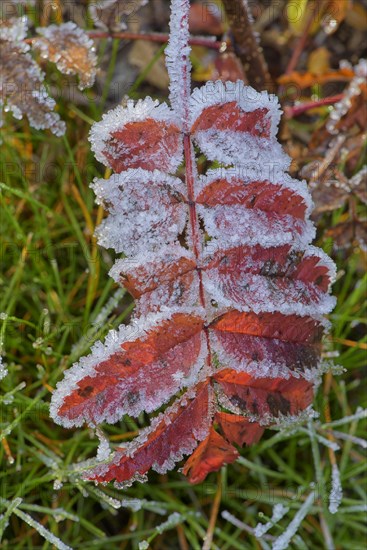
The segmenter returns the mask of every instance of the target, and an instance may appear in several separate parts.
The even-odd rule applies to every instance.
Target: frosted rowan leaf
[[[2,40],[1,45],[2,61],[1,65],[0,94],[1,100],[0,105],[5,112],[11,111],[15,119],[20,119],[26,114],[30,123],[35,129],[49,129],[57,136],[63,135],[66,129],[65,124],[53,110],[56,102],[49,96],[43,83],[44,76],[36,63],[28,52],[29,46],[23,42],[17,42]]]
[[[126,107],[119,106],[103,116],[101,121],[93,125],[90,134],[91,145],[97,159],[118,172],[132,168],[143,168],[149,170],[156,169],[169,172],[174,171],[182,161],[182,140],[177,123],[177,118],[166,104],[160,104],[148,97],[135,103],[129,99]]]
[[[135,299],[139,299],[135,315],[145,315],[150,311],[159,310],[162,304],[172,307],[183,306],[200,306],[199,289],[200,283],[194,256],[186,249],[182,247],[167,246],[160,248],[159,253],[144,253],[131,259],[118,260],[110,271],[109,275],[127,289]]]
[[[136,22],[136,13],[142,6],[146,5],[147,0],[134,0],[134,2],[126,2],[126,0],[94,0],[89,5],[89,12],[96,27],[117,32],[127,28],[127,22]]]
[[[36,29],[40,37],[32,40],[32,47],[40,51],[43,58],[55,63],[60,72],[69,75],[78,75],[79,79],[79,87],[81,90],[92,86],[95,80],[97,59],[93,42],[82,29],[72,22],[68,22],[60,25],[51,25],[47,27],[40,27]]]
[[[58,384],[57,390],[53,396],[50,413],[53,418],[65,426],[78,426],[87,421],[94,426],[106,420],[111,423],[118,421],[125,413],[137,417],[142,410],[150,412],[156,409],[169,400],[179,389],[193,385],[197,382],[197,375],[205,361],[205,349],[202,345],[202,318],[182,313],[170,314],[159,314],[142,319],[132,327],[120,326],[119,332],[111,331],[107,337],[105,345],[98,343],[94,346],[90,355],[84,358],[67,371],[64,381]]]
[[[199,441],[203,440],[208,434],[213,414],[213,396],[210,384],[201,382],[193,392],[187,392],[164,413],[155,417],[150,426],[140,432],[139,436],[129,444],[122,448],[117,450],[114,457],[110,463],[98,466],[92,472],[88,472],[85,477],[99,481],[107,481],[115,479],[119,482],[127,480],[137,474],[142,476],[151,468],[160,473],[164,473],[173,468],[175,463],[180,460],[186,454],[191,454],[197,445]]]
[[[203,272],[204,285],[209,294],[213,295],[217,301],[241,311],[268,312],[278,311],[284,314],[297,314],[302,316],[330,312],[335,305],[335,300],[325,293],[328,289],[334,277],[330,269],[330,264],[322,251],[316,249],[306,253],[292,251],[289,245],[285,246],[264,248],[258,245],[251,247],[241,246],[216,253],[209,265]]]
[[[108,180],[96,180],[92,186],[99,197],[103,198],[110,213],[98,228],[96,233],[100,244],[106,247],[112,247],[118,252],[123,252],[129,256],[150,251],[157,251],[164,245],[173,244],[186,225],[187,217],[187,208],[183,201],[182,195],[176,190],[175,185],[179,180],[158,171],[151,172],[139,169],[131,169],[120,174],[115,174]]]
[[[215,420],[219,425],[226,439],[231,443],[235,443],[241,446],[245,445],[251,445],[259,441],[265,429],[256,422],[251,422],[246,418],[242,416],[221,412],[217,412],[215,416]]]
[[[239,80],[235,82],[209,82],[201,88],[194,90],[190,102],[190,117],[191,131],[197,143],[209,160],[215,160],[228,164],[236,163],[240,165],[245,161],[258,161],[265,158],[273,165],[277,165],[283,170],[289,168],[290,160],[284,152],[275,137],[280,118],[280,111],[278,99],[273,95],[256,91]]]
[[[209,434],[205,440],[200,443],[200,444],[186,462],[183,468],[183,473],[188,476],[190,482],[194,484],[202,482],[209,472],[215,471],[224,465],[235,461],[239,455],[238,451],[211,427]]]
[[[256,378],[246,373],[240,373],[229,368],[220,371],[214,375],[214,379],[218,382],[229,399],[233,403],[243,411],[254,415],[260,418],[265,417],[269,414],[275,417],[281,415],[296,414],[305,408],[312,402],[313,394],[313,385],[305,380],[293,377],[286,380],[282,378]]]
[[[329,326],[323,316],[335,306],[328,292],[335,277],[334,264],[322,251],[310,245],[316,231],[310,219],[312,201],[305,182],[292,179],[286,172],[290,161],[275,138],[280,116],[278,100],[265,92],[259,93],[240,82],[210,83],[190,95],[188,31],[189,0],[172,0],[171,31],[166,60],[170,81],[170,107],[148,98],[114,109],[93,125],[89,138],[97,159],[117,172],[108,179],[96,179],[92,185],[99,204],[103,204],[109,213],[96,232],[100,244],[124,253],[110,271],[110,275],[132,295],[137,302],[132,324],[108,335],[105,344],[96,343],[90,355],[71,367],[53,394],[50,412],[55,421],[67,427],[116,421],[124,414],[138,416],[142,411],[154,412],[176,396],[174,403],[154,417],[133,441],[116,450],[113,456],[84,476],[101,484],[115,479],[121,488],[146,479],[149,468],[163,474],[187,454],[191,455],[182,470],[193,484],[202,481],[207,474],[236,459],[240,452],[232,445],[255,445],[266,427],[295,425],[311,415],[312,398],[324,371],[320,364],[322,332]],[[222,167],[198,176],[197,145],[208,161],[217,161]]]
[[[320,359],[320,338],[323,328],[322,323],[309,317],[302,317],[295,315],[286,315],[279,313],[264,313],[256,314],[252,312],[244,313],[237,311],[229,311],[210,324],[210,336],[213,353],[217,355],[218,363],[224,367],[230,367],[238,372],[245,372],[254,377],[270,377],[288,379],[292,376],[310,378],[308,371],[313,378],[316,374]]]

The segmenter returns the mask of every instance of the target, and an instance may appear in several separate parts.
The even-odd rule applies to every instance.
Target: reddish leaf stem
[[[308,102],[303,103],[292,107],[285,107],[285,113],[288,118],[293,118],[298,116],[304,112],[314,108],[330,105],[332,105],[337,102],[343,99],[344,94],[338,94],[333,96],[327,97],[319,100]]]
[[[189,213],[190,219],[191,235],[193,246],[193,252],[198,265],[199,265],[199,271],[198,269],[200,284],[200,298],[201,304],[205,309],[205,302],[204,291],[202,281],[202,277],[200,269],[201,259],[201,242],[198,224],[198,220],[194,198],[194,176],[191,139],[189,134],[184,134],[184,149],[186,172],[186,181],[188,196]]]
[[[126,40],[140,40],[161,43],[167,43],[169,38],[169,34],[157,33],[146,33],[120,32],[89,31],[88,31],[86,32],[90,39],[104,39],[108,38]],[[188,39],[191,46],[198,46],[205,47],[209,49],[217,50],[222,52],[227,51],[232,51],[231,43],[225,40],[221,41],[203,37],[192,37]],[[25,43],[31,44],[38,37],[31,37],[24,40]]]
[[[169,36],[168,34],[160,33],[137,33],[121,31],[123,32],[117,32],[89,31],[87,33],[90,38],[95,39],[111,38],[131,40],[143,40],[153,42],[164,43],[168,42]],[[226,41],[217,41],[213,39],[202,37],[189,37],[189,44],[191,45],[200,46],[222,51],[230,49],[230,44]]]
[[[193,251],[196,261],[199,280],[199,293],[201,306],[206,310],[206,305],[205,296],[202,278],[201,265],[201,241],[194,193],[194,160],[192,157],[192,145],[191,138],[189,133],[184,133],[184,150],[186,178],[190,222],[192,243],[193,243]],[[208,354],[207,359],[207,363],[210,368],[211,365],[211,357],[210,344],[208,330],[204,328],[205,332]]]

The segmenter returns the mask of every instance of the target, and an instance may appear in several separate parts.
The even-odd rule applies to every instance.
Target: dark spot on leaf
[[[77,392],[80,397],[85,398],[89,397],[91,393],[93,393],[94,387],[89,385],[83,388],[80,388]]]
[[[252,412],[257,415],[258,415],[259,411],[258,404],[256,399],[254,399],[254,401],[252,403]]]
[[[220,264],[227,265],[228,263],[228,258],[229,257],[225,256],[220,260]]]
[[[276,265],[275,261],[271,260],[267,260],[263,265],[260,271],[260,275],[269,277],[278,275],[277,274]]]
[[[127,393],[126,399],[129,405],[133,405],[137,403],[139,401],[140,397],[140,396],[139,392],[131,392],[133,391]]]
[[[267,403],[269,407],[270,411],[274,416],[278,416],[280,413],[285,415],[290,413],[290,402],[279,393],[268,394]]]
[[[243,410],[245,410],[247,406],[247,402],[241,398],[237,395],[235,395],[230,397],[230,402],[236,406]]]
[[[291,251],[288,255],[288,259],[291,264],[293,265],[297,265],[301,260],[303,256],[303,253],[299,251]]]

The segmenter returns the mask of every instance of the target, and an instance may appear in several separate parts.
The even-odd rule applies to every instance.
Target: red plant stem
[[[201,305],[206,311],[206,305],[205,296],[202,278],[201,265],[201,241],[194,193],[194,160],[192,154],[192,147],[191,138],[189,133],[184,133],[184,152],[187,190],[190,222],[192,243],[193,243],[193,251],[196,261],[199,280],[199,292]],[[210,369],[211,366],[211,354],[209,336],[207,328],[204,328],[208,353],[207,360],[207,364]]]
[[[337,95],[324,98],[319,100],[308,102],[298,105],[291,107],[285,107],[285,113],[287,118],[293,118],[298,116],[304,112],[311,109],[324,106],[331,105],[343,99],[344,94],[337,94]]]
[[[167,43],[169,38],[169,34],[157,33],[143,33],[121,32],[110,32],[112,33],[101,31],[85,31],[90,39],[104,39],[109,38],[113,39],[138,40],[161,43]],[[233,50],[229,41],[217,41],[209,38],[201,37],[191,37],[189,40],[189,44],[193,46],[200,46],[224,52]],[[24,42],[31,44],[37,37],[24,39]]]
[[[193,250],[198,267],[200,294],[200,300],[202,307],[206,307],[200,266],[201,262],[201,242],[198,224],[198,219],[196,209],[196,204],[194,198],[194,173],[193,164],[194,160],[192,157],[192,148],[191,139],[189,134],[184,134],[184,152],[186,171],[186,180],[188,199],[189,212]]]
[[[167,43],[169,38],[169,34],[157,33],[137,33],[121,31],[123,32],[112,32],[112,33],[100,31],[88,31],[87,33],[90,38],[96,39],[110,38],[132,40],[142,40],[161,43]],[[209,38],[201,37],[189,37],[189,45],[201,46],[217,50],[225,50],[230,49],[230,44],[226,41],[217,41]]]

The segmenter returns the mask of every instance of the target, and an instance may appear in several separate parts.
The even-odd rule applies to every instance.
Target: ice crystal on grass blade
[[[266,533],[288,513],[289,508],[280,503],[275,505],[273,509],[273,513],[270,521],[265,524],[259,523],[255,526],[254,533],[257,538],[261,537]]]
[[[311,508],[314,502],[315,498],[315,493],[311,492],[286,529],[273,543],[272,550],[284,550],[288,548],[289,544],[296,533],[303,520],[306,516]]]
[[[188,39],[188,0],[172,1],[171,34],[166,53],[170,84],[170,107],[148,98],[112,110],[91,128],[90,140],[97,159],[116,172],[108,180],[96,179],[92,184],[98,202],[106,207],[108,215],[97,230],[98,243],[126,255],[115,263],[109,274],[137,299],[136,313],[129,327],[122,326],[92,347],[92,352],[69,369],[53,394],[50,412],[55,421],[67,427],[117,422],[125,414],[137,417],[143,412],[154,413],[150,425],[83,476],[101,483],[115,480],[119,487],[127,487],[134,481],[145,481],[149,469],[165,473],[186,455],[191,455],[182,469],[192,483],[200,483],[208,474],[240,456],[235,446],[252,445],[260,439],[266,425],[298,423],[304,411],[309,411],[322,370],[320,356],[326,314],[335,306],[328,292],[335,275],[334,264],[322,251],[310,245],[315,232],[309,216],[313,204],[305,183],[294,180],[285,171],[291,162],[275,138],[281,112],[276,97],[236,83],[210,82],[190,95],[190,69]],[[197,148],[211,161],[219,161],[219,168],[197,175]],[[176,170],[183,165],[185,176],[180,178]],[[105,443],[99,456],[107,457]]]
[[[343,496],[343,492],[341,483],[340,474],[337,464],[332,464],[332,485],[330,494],[329,499],[329,510],[331,514],[335,514],[337,512]]]
[[[1,380],[7,376],[8,372],[6,365],[6,364],[3,363],[3,358],[0,354],[0,380]],[[1,349],[1,345],[0,347]]]

